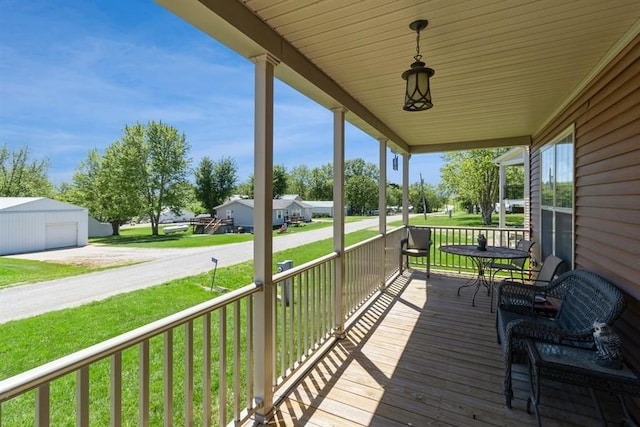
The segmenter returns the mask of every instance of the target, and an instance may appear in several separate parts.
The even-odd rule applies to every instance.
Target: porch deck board
[[[513,409],[506,408],[502,391],[503,370],[502,353],[495,334],[495,314],[490,313],[488,295],[481,291],[476,298],[476,307],[471,307],[472,289],[463,289],[460,296],[456,295],[457,287],[465,282],[460,277],[432,274],[429,280],[420,272],[405,271],[349,328],[345,339],[335,344],[280,402],[271,426],[430,426],[535,426],[535,416],[526,413],[526,400],[529,394],[528,376],[525,365],[514,368],[514,394]],[[555,383],[543,384],[541,407],[543,426],[599,426],[590,397],[584,390]]]

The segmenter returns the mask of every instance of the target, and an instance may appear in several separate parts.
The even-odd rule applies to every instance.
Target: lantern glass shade
[[[431,99],[429,79],[434,75],[434,70],[425,66],[425,62],[417,61],[411,65],[411,69],[407,70],[402,74],[402,78],[406,80],[405,102],[403,108],[406,111],[422,111],[430,109],[433,105]]]

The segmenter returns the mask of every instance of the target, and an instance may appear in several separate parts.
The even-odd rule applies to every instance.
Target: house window
[[[282,220],[283,218],[283,211],[281,210],[276,210],[276,217],[278,220]]]
[[[541,149],[541,242],[542,260],[552,254],[564,259],[569,265],[573,265],[574,231],[574,139],[573,126],[561,134],[551,143]]]

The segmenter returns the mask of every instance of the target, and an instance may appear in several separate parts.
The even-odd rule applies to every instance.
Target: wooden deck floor
[[[339,342],[306,374],[280,403],[271,426],[428,426],[432,425],[459,426],[534,426],[535,417],[526,413],[526,401],[529,390],[525,366],[517,366],[514,373],[514,393],[513,410],[505,407],[502,391],[503,369],[502,354],[495,335],[495,315],[490,313],[487,293],[478,293],[475,308],[471,306],[472,289],[463,289],[460,296],[455,295],[457,287],[464,283],[463,278],[433,274],[427,282],[424,273],[406,271],[351,326],[345,339]],[[583,390],[552,383],[543,386],[541,410],[543,426],[600,426],[593,405],[587,393]]]

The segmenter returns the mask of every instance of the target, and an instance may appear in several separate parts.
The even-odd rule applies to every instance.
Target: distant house
[[[187,222],[196,215],[188,210],[184,209],[177,214],[167,208],[161,212],[159,219],[160,224],[172,223],[183,222]]]
[[[248,230],[253,230],[253,217],[254,199],[238,199],[236,200],[231,200],[214,208],[216,210],[218,218],[225,219],[233,219],[235,227],[242,227]],[[274,227],[282,225],[288,218],[295,217],[303,219],[305,221],[311,221],[311,206],[304,202],[298,200],[288,199],[274,199],[273,204],[272,223]]]
[[[297,194],[285,194],[281,196],[280,199],[285,200],[293,200],[302,201],[302,198]]]
[[[43,197],[0,197],[0,255],[35,252],[58,248],[86,246],[88,242],[88,210],[78,206]]]
[[[304,201],[311,206],[312,212],[312,217],[329,217],[334,218],[334,201]],[[345,206],[345,216],[347,213],[347,209]]]

